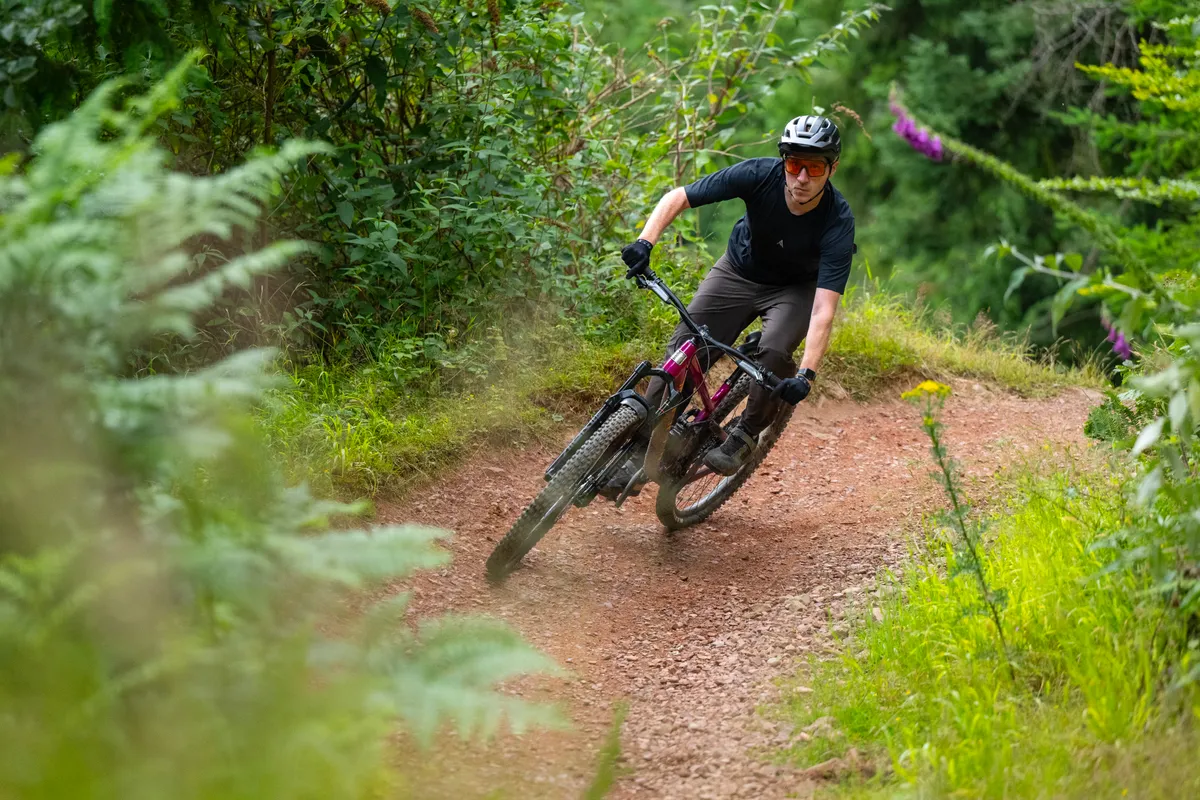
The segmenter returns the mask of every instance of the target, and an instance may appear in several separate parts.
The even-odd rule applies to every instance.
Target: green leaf
[[[1133,455],[1139,455],[1146,450],[1154,445],[1159,439],[1163,430],[1166,419],[1159,417],[1143,428],[1136,440],[1132,452]]]
[[[1171,424],[1172,430],[1176,433],[1182,433],[1188,415],[1189,407],[1187,393],[1186,391],[1179,391],[1171,398],[1168,408],[1168,414]]]
[[[1017,269],[1013,272],[1004,296],[1006,302],[1012,294],[1023,284],[1029,271],[1028,267],[1022,267]]]
[[[388,71],[386,63],[378,55],[372,54],[365,59],[364,70],[375,92],[375,104],[377,109],[382,109],[386,103],[388,95]]]
[[[386,670],[395,712],[403,718],[421,743],[428,744],[443,720],[452,720],[462,738],[490,737],[504,720],[514,732],[520,733],[530,726],[561,727],[566,724],[562,715],[552,707],[531,705],[521,700],[496,693],[491,688],[496,682],[520,675],[534,673],[561,675],[561,671],[554,662],[525,643],[515,631],[497,621],[475,617],[449,616],[423,623],[416,638],[417,645],[405,644],[406,658],[381,650],[379,662]]]
[[[1143,507],[1148,507],[1154,500],[1163,483],[1163,468],[1159,465],[1149,473],[1139,482],[1135,497],[1136,502]]]
[[[1070,281],[1055,293],[1052,303],[1051,312],[1052,329],[1057,336],[1057,328],[1069,306],[1073,303],[1080,289],[1088,284],[1091,278],[1084,276]]]
[[[426,527],[409,525],[384,527],[369,531],[333,532],[310,537],[278,539],[274,544],[275,549],[295,571],[318,580],[357,586],[367,581],[403,577],[415,570],[442,565],[448,561],[449,555],[432,545],[449,534],[445,531]]]

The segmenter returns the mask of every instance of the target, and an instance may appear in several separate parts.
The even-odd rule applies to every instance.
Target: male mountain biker
[[[773,392],[754,386],[744,414],[722,445],[708,452],[703,462],[717,474],[732,475],[751,458],[757,446],[757,438],[774,417],[780,399],[795,405],[807,396],[829,342],[837,304],[847,284],[854,247],[855,221],[848,203],[830,181],[837,168],[841,150],[840,132],[834,122],[822,116],[799,116],[786,123],[778,144],[780,158],[752,158],[708,175],[688,185],[670,190],[658,203],[637,240],[621,249],[630,279],[649,270],[651,250],[664,230],[683,210],[737,198],[745,202],[746,214],[733,226],[726,251],[704,278],[687,308],[697,324],[707,326],[712,337],[730,346],[757,317],[764,321],[755,359],[783,380]],[[614,498],[635,475],[644,456],[639,452],[601,493]],[[672,354],[692,333],[681,323],[673,332],[667,352]],[[799,371],[791,356],[803,340],[807,339]],[[653,401],[666,386],[656,379],[647,392]]]

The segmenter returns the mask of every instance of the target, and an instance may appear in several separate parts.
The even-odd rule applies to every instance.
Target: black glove
[[[651,251],[654,244],[640,238],[634,242],[623,247],[621,252],[622,258],[628,269],[625,278],[632,279],[638,275],[646,275],[649,269]]]
[[[772,398],[781,398],[786,402],[792,405],[796,405],[807,397],[811,390],[811,382],[802,375],[782,380],[772,391]]]

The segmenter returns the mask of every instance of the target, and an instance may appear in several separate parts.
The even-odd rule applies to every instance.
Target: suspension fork
[[[652,413],[648,401],[634,389],[645,377],[655,376],[666,378],[662,371],[654,368],[650,361],[643,361],[637,366],[632,374],[620,388],[604,402],[602,406],[547,469],[544,474],[544,480],[549,481],[594,432],[598,430],[613,412],[621,405],[627,405],[633,408],[643,420]]]

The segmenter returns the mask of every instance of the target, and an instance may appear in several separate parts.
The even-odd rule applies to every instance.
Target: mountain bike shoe
[[[735,426],[729,433],[725,441],[721,446],[710,451],[705,455],[703,463],[715,472],[721,475],[728,476],[735,474],[749,459],[757,448],[756,438],[747,433],[739,426]]]
[[[642,463],[645,457],[645,450],[636,450],[606,484],[598,490],[597,494],[615,502],[622,501],[629,496],[637,496],[649,480],[642,469]]]

